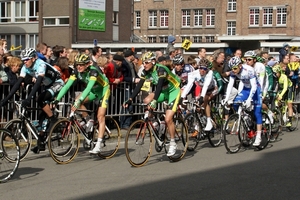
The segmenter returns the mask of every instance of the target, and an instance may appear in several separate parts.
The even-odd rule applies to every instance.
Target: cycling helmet
[[[23,60],[27,60],[33,58],[37,56],[36,50],[32,48],[27,48],[23,50],[22,49],[20,56],[22,61]]]
[[[259,56],[257,56],[256,59],[256,61],[261,63],[265,63],[265,59]]]
[[[212,64],[211,63],[208,59],[204,58],[199,61],[199,66],[203,66],[208,67]]]
[[[274,73],[282,73],[282,69],[280,65],[278,64],[274,66],[273,67],[272,69]]]
[[[240,57],[232,57],[228,62],[228,66],[231,70],[233,66],[237,66],[242,63],[242,59],[241,61]]]
[[[256,58],[256,53],[255,52],[251,50],[252,51],[249,51],[245,52],[244,57],[249,57]]]
[[[184,58],[180,55],[176,55],[172,61],[173,61],[173,64],[177,65],[185,63],[184,62]]]
[[[77,54],[75,57],[75,64],[86,64],[90,62],[90,57],[86,54]]]
[[[143,62],[146,61],[156,59],[156,57],[154,53],[152,52],[147,52],[142,56],[142,60]]]

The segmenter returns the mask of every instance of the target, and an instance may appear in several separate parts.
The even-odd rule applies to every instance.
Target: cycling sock
[[[256,138],[261,138],[261,131],[257,131],[256,136]]]
[[[170,140],[170,145],[176,145],[175,140],[174,138]]]
[[[102,138],[98,138],[97,141],[97,142],[101,143],[102,142]]]

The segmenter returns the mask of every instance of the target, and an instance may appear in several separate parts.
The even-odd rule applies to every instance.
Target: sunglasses
[[[22,61],[26,62],[29,61],[31,58],[27,58]]]
[[[198,69],[202,70],[206,70],[205,71],[209,69],[206,67],[201,67]]]
[[[150,63],[152,62],[144,61],[146,62],[142,62],[146,65]]]
[[[237,66],[234,66],[233,65],[232,70],[236,70],[240,67]]]
[[[250,58],[248,58],[244,60],[248,61],[252,61],[254,59]]]

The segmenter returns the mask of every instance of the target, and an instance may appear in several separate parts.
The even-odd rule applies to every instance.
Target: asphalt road
[[[74,161],[66,165],[59,165],[54,162],[47,151],[37,155],[30,153],[25,160],[21,162],[18,170],[13,179],[6,183],[0,185],[0,199],[18,200],[41,199],[45,200],[52,199],[56,200],[109,199],[219,199],[299,199],[300,195],[300,147],[299,130],[292,132],[285,132],[279,136],[279,141],[272,143],[262,151],[256,151],[252,149],[244,149],[236,154],[227,154],[223,144],[216,148],[211,147],[207,140],[200,143],[196,151],[187,153],[182,161],[174,163],[170,162],[163,152],[158,154],[154,151],[153,155],[145,166],[138,168],[131,167],[124,153],[124,139],[118,152],[113,158],[105,160],[92,156],[81,148]]]

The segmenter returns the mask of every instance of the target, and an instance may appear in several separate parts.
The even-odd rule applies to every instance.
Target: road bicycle
[[[1,128],[0,129],[0,183],[2,183],[6,182],[13,177],[18,168],[20,160],[20,150],[18,141],[12,132],[7,129]]]
[[[125,139],[125,151],[126,157],[130,164],[135,167],[139,167],[145,165],[151,156],[153,143],[155,142],[155,150],[158,152],[162,151],[163,148],[167,154],[169,146],[170,140],[170,134],[167,132],[169,131],[167,127],[163,130],[159,128],[162,124],[162,119],[161,121],[160,116],[164,114],[164,112],[154,111],[151,109],[147,111],[146,110],[143,118],[132,123],[127,132]],[[174,123],[175,127],[175,141],[177,145],[177,149],[175,155],[168,157],[171,161],[177,162],[182,159],[186,152],[188,143],[188,139],[187,128],[184,122],[181,118],[173,118]],[[148,105],[142,103],[140,104],[131,104],[134,106],[139,106],[144,107]],[[158,125],[154,124],[158,122]]]
[[[236,153],[240,150],[242,146],[247,147],[251,146],[255,140],[256,134],[256,126],[255,119],[253,111],[248,111],[245,106],[243,102],[235,102],[235,104],[239,106],[237,113],[230,115],[224,126],[225,131],[223,135],[224,137],[224,142],[227,152],[232,153]],[[261,138],[262,140],[259,146],[257,146],[257,149],[261,150],[267,147],[270,140],[271,134],[271,125],[269,117],[266,113],[262,112],[262,127]]]
[[[11,131],[18,141],[19,142],[20,150],[20,160],[22,161],[27,155],[32,145],[36,145],[37,143],[38,137],[40,133],[39,132],[44,130],[38,130],[38,121],[32,121],[27,113],[32,110],[41,110],[37,108],[29,108],[21,106],[22,102],[23,101],[14,101],[14,103],[18,112],[18,118],[8,121],[4,128],[5,128]],[[45,141],[47,141],[47,137],[45,134]],[[47,128],[47,124],[46,123],[45,128],[46,129]]]
[[[223,136],[222,135],[222,127],[223,123],[222,122],[222,118],[219,114],[217,110],[213,109],[212,110],[211,115],[211,119],[213,126],[213,128],[209,131],[204,131],[207,121],[204,108],[199,106],[197,101],[196,100],[192,100],[189,102],[192,106],[192,110],[185,116],[184,121],[186,124],[188,128],[189,143],[188,150],[191,151],[195,150],[195,149],[200,141],[205,139],[207,138],[212,147],[217,147],[221,144]],[[197,135],[195,137],[195,133],[196,131]]]
[[[66,164],[72,161],[76,156],[78,152],[80,144],[81,136],[83,136],[83,147],[88,150],[94,148],[95,143],[98,137],[98,121],[94,116],[94,124],[91,128],[81,125],[83,119],[80,113],[82,112],[86,112],[92,115],[98,111],[90,110],[77,109],[75,112],[71,112],[68,118],[61,119],[54,124],[50,131],[49,135],[48,146],[50,154],[54,161],[60,164]],[[101,151],[98,156],[105,159],[113,157],[119,149],[121,135],[119,126],[117,122],[110,116],[105,116],[105,131],[103,139],[101,145]],[[73,104],[69,103],[60,102],[59,105],[65,105],[70,107]]]
[[[274,103],[278,111],[280,112],[282,127],[286,127],[289,131],[295,131],[298,125],[298,118],[299,118],[296,106],[294,104],[292,107],[293,112],[292,119],[292,126],[286,126],[286,125],[288,121],[288,108],[287,101],[279,101]]]

